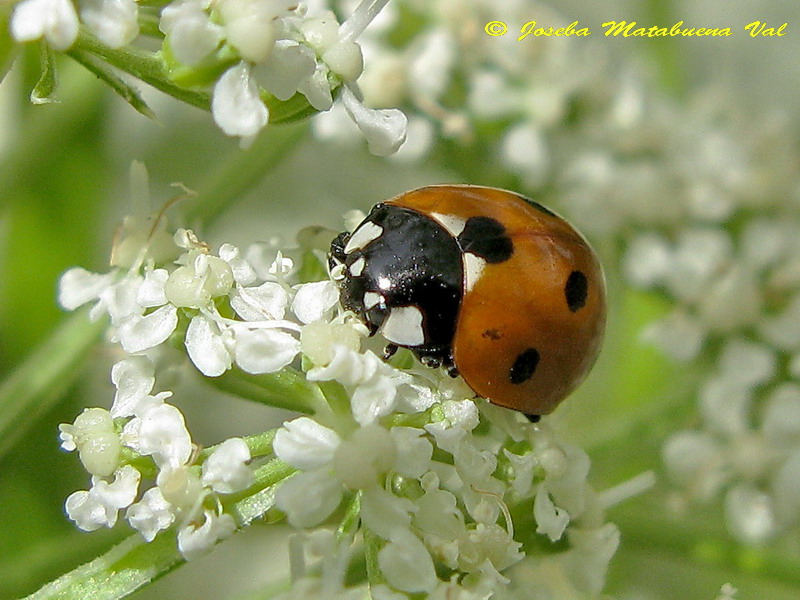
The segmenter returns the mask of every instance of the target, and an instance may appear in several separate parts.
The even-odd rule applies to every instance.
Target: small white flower
[[[408,529],[411,521],[411,513],[416,507],[411,500],[399,497],[379,487],[373,487],[362,491],[360,510],[360,516],[365,527],[374,533],[389,540],[397,529]]]
[[[177,538],[179,551],[188,560],[192,560],[209,552],[217,542],[230,536],[236,530],[236,525],[232,516],[228,514],[218,515],[212,511],[205,510],[203,523],[199,525],[192,523],[179,529]]]
[[[289,364],[300,351],[300,342],[290,334],[274,329],[261,329],[257,330],[238,330],[235,335],[235,361],[246,372],[254,374],[271,373],[278,371]]]
[[[273,444],[275,455],[291,465],[299,469],[308,470],[321,467],[332,460],[336,449],[340,443],[340,439],[337,433],[308,417],[300,417],[286,423],[276,434]]]
[[[368,143],[369,148],[372,153],[379,156],[387,156],[397,151],[406,139],[406,129],[408,120],[404,113],[396,109],[368,109],[347,86],[343,86],[341,98],[348,113],[358,126]]]
[[[171,504],[165,500],[159,487],[153,487],[143,494],[142,500],[129,506],[126,512],[126,518],[132,527],[141,533],[144,539],[148,542],[153,541],[159,531],[167,528],[176,520]]]
[[[81,4],[81,19],[94,34],[103,42],[113,48],[119,48],[132,41],[138,35],[137,6],[135,0],[83,0]]]
[[[251,77],[250,70],[247,64],[242,62],[226,71],[215,85],[212,100],[212,112],[215,122],[227,135],[248,138],[256,135],[267,123],[269,115],[268,110],[260,98],[255,80]]]
[[[253,471],[246,463],[252,458],[247,444],[240,438],[232,438],[225,441],[207,458],[202,467],[202,482],[217,492],[227,494],[243,490],[250,486],[253,481]]]
[[[24,0],[17,5],[11,18],[10,28],[13,37],[19,42],[32,41],[44,37],[53,48],[60,51],[68,49],[74,42],[78,35],[79,23],[78,16],[71,0]]]
[[[79,491],[72,494],[67,498],[65,505],[69,518],[74,521],[78,527],[86,531],[93,531],[103,526],[111,528],[116,523],[119,510],[128,506],[132,503],[136,496],[141,473],[130,465],[127,465],[116,471],[114,482],[110,483],[96,477],[92,478],[93,487],[88,491]]]
[[[165,291],[165,286],[169,276],[169,272],[165,269],[154,269],[145,271],[145,278],[137,292],[136,303],[143,307],[148,308],[162,306],[168,302]]]
[[[125,444],[143,455],[151,455],[156,463],[161,468],[168,467],[175,468],[185,464],[189,459],[193,449],[191,437],[186,427],[183,415],[176,407],[168,404],[162,404],[147,411],[140,417],[132,419],[123,430],[122,439]]]
[[[247,286],[252,284],[257,278],[255,270],[251,264],[245,259],[241,257],[241,253],[239,249],[231,244],[225,243],[220,246],[218,254],[220,259],[227,263],[232,271],[233,277],[236,283],[242,286]]]
[[[223,28],[219,25],[212,23],[204,10],[208,3],[194,0],[180,0],[167,5],[162,12],[159,27],[167,36],[171,50],[179,61],[187,65],[195,65],[217,48],[222,40],[223,36]]]

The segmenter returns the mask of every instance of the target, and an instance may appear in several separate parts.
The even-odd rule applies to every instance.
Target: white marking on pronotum
[[[470,252],[466,252],[463,256],[465,275],[465,291],[467,292],[471,290],[480,277],[486,265],[486,261],[482,258]]]
[[[349,254],[356,250],[362,249],[380,236],[383,232],[383,228],[371,221],[367,221],[358,228],[354,232],[349,239],[344,249],[344,254]]]
[[[386,291],[392,289],[392,282],[388,277],[382,276],[379,277],[377,282],[380,289]]]
[[[466,224],[466,220],[460,217],[437,213],[431,213],[431,216],[454,237],[458,237],[463,231]]]
[[[418,346],[423,344],[425,340],[422,326],[423,316],[418,307],[411,306],[392,308],[389,315],[383,323],[381,331],[385,338],[394,343],[405,346]]]
[[[364,307],[368,310],[380,304],[385,303],[385,299],[382,295],[372,291],[367,291],[364,295],[363,301]]]
[[[362,256],[355,261],[350,265],[349,270],[350,274],[355,277],[360,276],[363,271],[365,264],[365,258]]]

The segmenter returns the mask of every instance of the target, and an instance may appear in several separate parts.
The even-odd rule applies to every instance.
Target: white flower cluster
[[[400,600],[407,593],[424,593],[431,598],[486,598],[511,582],[502,572],[520,563],[572,587],[576,596],[601,592],[608,564],[619,543],[617,527],[603,521],[603,499],[586,484],[590,460],[578,447],[561,442],[545,425],[531,425],[515,414],[469,398],[473,394],[461,384],[441,380],[427,384],[429,394],[412,393],[400,379],[391,411],[408,415],[424,409],[432,416],[426,425],[387,427],[381,419],[357,428],[340,414],[329,427],[316,418],[301,417],[286,423],[275,438],[275,454],[301,471],[278,489],[275,502],[296,528],[310,528],[326,521],[342,502],[357,503],[362,528],[378,540],[377,562],[387,583],[370,588],[374,597]],[[543,558],[534,554],[527,557],[516,537],[509,506],[527,506],[526,524],[554,542],[566,537],[569,550]],[[301,576],[287,598],[300,597],[320,581]],[[324,564],[328,580],[343,581],[346,564]],[[454,573],[451,579],[441,580],[437,575],[437,564]],[[543,584],[533,598],[548,598],[554,592]],[[523,540],[535,537],[532,530],[523,533]],[[488,431],[475,431],[481,421]]]
[[[322,568],[296,571],[291,594],[301,596],[315,589],[343,589],[349,558],[362,547],[373,553],[383,584],[369,583],[376,598],[397,599],[416,592],[443,599],[462,592],[464,598],[485,598],[510,582],[504,571],[525,562],[573,587],[576,594],[599,593],[620,536],[615,526],[604,521],[604,508],[648,486],[610,495],[595,493],[588,484],[589,459],[579,447],[563,442],[544,424],[530,424],[523,416],[476,399],[463,380],[415,363],[403,371],[380,359],[368,346],[366,327],[339,306],[336,286],[330,279],[297,285],[293,262],[278,252],[274,260],[263,261],[263,247],[253,246],[244,257],[233,246],[223,245],[215,255],[187,229],[170,236],[160,221],[129,218],[114,247],[112,273],[98,274],[75,268],[64,273],[59,298],[66,309],[92,303],[91,317],[109,316],[111,338],[128,354],[111,368],[116,394],[110,410],[92,407],[61,429],[62,448],[77,451],[92,480],[91,489],[74,492],[66,501],[67,514],[85,531],[114,526],[120,513],[148,542],[167,527],[177,530],[177,546],[187,559],[203,553],[240,526],[226,508],[226,495],[248,489],[254,482],[253,457],[244,439],[227,439],[206,455],[193,442],[182,413],[166,401],[173,395],[158,384],[157,358],[165,345],[183,341],[188,358],[204,376],[215,377],[234,367],[251,374],[274,373],[293,363],[303,367],[306,381],[320,393],[310,400],[315,414],[289,420],[276,432],[271,448],[275,457],[297,472],[276,487],[275,504],[297,530],[319,528],[305,536],[298,553],[324,557]],[[324,533],[343,512],[357,518],[342,537]],[[566,540],[563,551],[539,556],[536,547],[548,541]],[[523,515],[515,526],[511,509]],[[442,569],[453,574],[441,579]]]
[[[363,55],[356,40],[388,0],[364,0],[344,23],[339,24],[333,12],[321,9],[310,12],[306,3],[287,0],[176,0],[161,9],[159,28],[164,35],[163,55],[186,69],[209,70],[212,65],[225,71],[214,82],[211,107],[214,120],[226,134],[240,137],[245,145],[269,122],[269,110],[262,96],[266,91],[280,101],[287,101],[299,92],[315,110],[328,111],[334,104],[334,93],[340,86],[343,105],[368,142],[370,150],[377,155],[393,154],[405,140],[407,118],[397,109],[372,110],[363,105],[357,81],[363,71]],[[138,8],[135,0],[81,0],[80,19],[73,0],[21,0],[11,17],[11,32],[15,40],[23,42],[44,38],[56,50],[66,51],[76,42],[81,22],[104,43],[113,48],[120,48],[132,42],[139,35]]]

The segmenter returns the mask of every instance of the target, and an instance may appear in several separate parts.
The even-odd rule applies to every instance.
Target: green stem
[[[85,28],[81,28],[79,35],[72,49],[85,51],[101,58],[110,64],[128,73],[171,96],[193,106],[209,111],[211,106],[211,98],[209,92],[190,90],[179,86],[172,82],[162,60],[159,55],[131,46],[118,49],[111,48],[86,31]]]
[[[376,586],[386,582],[385,578],[380,568],[378,558],[378,554],[383,544],[383,540],[378,536],[366,528],[362,527],[363,538],[367,577],[370,587]]]
[[[230,370],[218,377],[203,379],[209,384],[216,388],[228,393],[273,407],[286,409],[307,414],[314,414],[316,403],[325,402],[316,386],[306,380],[304,374],[288,367],[276,373],[257,375],[248,374],[235,368]]]
[[[9,450],[36,422],[39,417],[55,406],[62,392],[71,385],[80,373],[80,365],[107,325],[104,319],[93,323],[88,320],[88,310],[79,310],[68,318],[19,366],[0,385],[0,457]]]
[[[139,534],[131,536],[105,554],[49,583],[26,599],[33,600],[57,599],[62,600],[115,600],[127,596],[143,586],[162,576],[185,562],[178,550],[175,529],[160,533],[151,543],[145,542]],[[276,459],[256,469],[255,484],[249,490],[249,495],[235,502],[230,508],[241,527],[265,514],[274,504],[274,487],[293,473],[295,469]]]

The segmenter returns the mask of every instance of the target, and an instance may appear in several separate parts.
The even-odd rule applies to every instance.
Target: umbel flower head
[[[10,31],[17,43],[43,39],[55,50],[66,51],[75,48],[95,54],[103,61],[113,54],[112,64],[181,99],[191,97],[194,104],[210,108],[215,122],[227,135],[240,137],[245,146],[271,121],[270,104],[282,114],[272,120],[291,120],[312,112],[330,110],[339,92],[347,112],[362,132],[374,155],[394,154],[405,139],[407,118],[398,109],[369,109],[363,103],[357,81],[363,70],[363,55],[357,39],[389,0],[364,0],[341,25],[333,12],[318,4],[288,0],[179,0],[161,5],[158,11],[161,51],[148,56],[148,69],[139,68],[146,50],[132,44],[139,34],[138,4],[132,0],[82,0],[79,11],[72,0],[20,0],[11,16]],[[125,95],[140,112],[150,113],[134,89],[127,87]],[[118,91],[124,82],[96,66],[95,71]],[[175,87],[191,89],[188,97]],[[45,102],[50,100],[34,96],[35,101]],[[196,93],[197,88],[205,88],[208,92]]]
[[[117,391],[109,408],[88,408],[71,424],[60,425],[63,449],[77,453],[91,476],[91,488],[73,493],[66,501],[67,515],[86,531],[115,526],[120,516],[149,543],[159,536],[171,536],[185,560],[202,554],[265,511],[277,511],[298,533],[300,560],[293,560],[292,597],[319,590],[354,597],[368,587],[375,598],[400,598],[420,593],[443,598],[459,593],[468,598],[485,598],[512,585],[511,568],[520,565],[548,572],[579,595],[600,593],[620,532],[603,518],[606,507],[651,485],[649,474],[626,484],[616,492],[597,494],[588,483],[590,459],[579,447],[564,441],[546,423],[532,424],[520,415],[478,399],[462,380],[422,366],[402,351],[387,363],[372,351],[365,326],[339,305],[336,285],[329,278],[301,283],[294,250],[266,252],[258,244],[244,252],[224,243],[216,253],[189,230],[168,231],[162,220],[130,218],[115,243],[115,269],[102,275],[74,267],[62,276],[60,298],[65,309],[91,303],[91,318],[108,318],[109,337],[124,353],[109,375]],[[280,403],[305,413],[270,431],[245,438],[230,438],[205,450],[194,440],[187,422],[159,374],[183,363],[212,381],[247,381],[256,388],[287,380]],[[347,575],[360,556],[373,566],[353,583]],[[299,253],[323,270],[325,253],[307,246]],[[243,503],[268,492],[271,499],[247,517]],[[184,358],[164,351],[169,346],[185,348]],[[143,244],[134,252],[131,239]]]

